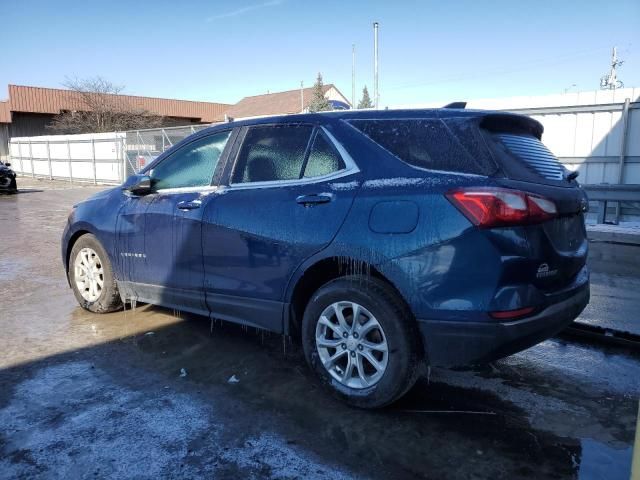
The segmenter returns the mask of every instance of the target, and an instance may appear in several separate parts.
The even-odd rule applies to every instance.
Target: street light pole
[[[355,79],[355,44],[352,44],[352,109],[356,108]]]
[[[378,21],[373,23],[374,31],[374,105],[377,110],[379,106],[379,99],[378,68],[378,33],[379,25]]]

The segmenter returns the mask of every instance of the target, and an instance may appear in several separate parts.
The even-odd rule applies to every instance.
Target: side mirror
[[[131,176],[126,180],[122,186],[122,189],[125,191],[135,195],[145,195],[151,192],[151,177],[147,175],[140,174],[136,174]]]
[[[4,163],[4,164],[6,167],[10,167],[11,165],[11,163],[7,162],[8,163]]]

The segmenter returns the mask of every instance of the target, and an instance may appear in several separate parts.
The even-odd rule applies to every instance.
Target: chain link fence
[[[190,135],[210,126],[211,125],[193,125],[191,126],[163,128],[127,131],[125,140],[126,176],[130,175],[137,172],[166,150]]]

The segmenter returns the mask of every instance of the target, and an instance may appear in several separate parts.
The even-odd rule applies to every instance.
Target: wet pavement
[[[621,276],[602,272],[596,272],[591,274],[591,302],[580,317],[579,321],[591,325],[623,332],[627,332],[640,336],[640,277]],[[637,246],[638,258],[640,262],[640,246]]]
[[[0,200],[0,478],[132,478],[494,478],[629,478],[640,390],[640,355],[626,350],[554,339],[488,366],[459,369],[435,369],[399,402],[381,411],[361,411],[344,406],[319,388],[295,342],[230,324],[215,324],[211,333],[208,319],[181,315],[177,312],[147,305],[110,315],[93,315],[79,308],[66,283],[59,258],[59,239],[70,205],[100,189],[22,179],[23,193]],[[608,322],[634,315],[637,301],[621,277],[613,295],[598,289],[584,317]]]

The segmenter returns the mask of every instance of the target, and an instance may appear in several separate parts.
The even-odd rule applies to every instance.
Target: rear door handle
[[[180,202],[177,204],[177,208],[184,211],[193,210],[201,207],[202,202],[199,200],[194,200],[192,201],[184,201]]]
[[[302,195],[297,197],[296,200],[297,203],[305,206],[309,206],[317,204],[322,204],[327,203],[333,200],[333,194],[312,194],[310,195]]]

